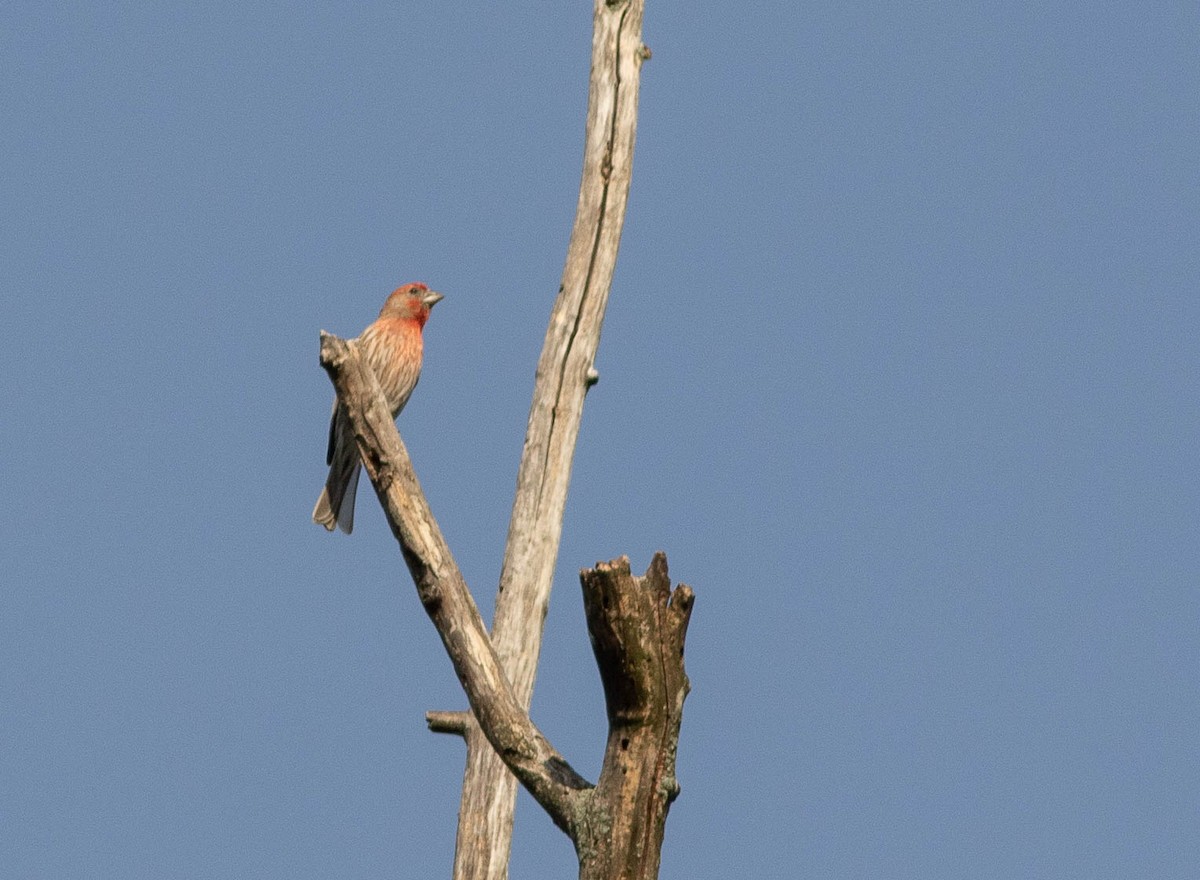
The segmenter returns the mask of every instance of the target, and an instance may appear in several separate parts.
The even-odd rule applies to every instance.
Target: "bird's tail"
[[[351,431],[342,429],[335,411],[331,433],[331,442],[328,456],[330,468],[326,483],[313,511],[312,520],[332,532],[337,527],[347,534],[352,533],[356,491],[361,469],[358,449]]]

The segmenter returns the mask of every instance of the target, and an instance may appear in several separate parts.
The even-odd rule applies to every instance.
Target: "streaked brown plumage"
[[[373,370],[395,418],[403,408],[419,379],[423,353],[422,331],[433,305],[442,299],[442,295],[419,283],[410,283],[398,288],[389,295],[377,319],[354,341]],[[339,526],[347,534],[352,532],[356,489],[361,469],[359,452],[348,420],[335,399],[331,420],[327,460],[330,470],[325,486],[313,511],[313,520],[330,531]]]

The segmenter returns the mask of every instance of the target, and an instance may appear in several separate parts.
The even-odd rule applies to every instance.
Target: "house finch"
[[[389,295],[377,318],[352,344],[356,345],[377,378],[394,417],[400,413],[418,382],[422,363],[422,331],[432,307],[444,297],[421,283],[410,283],[398,288]],[[331,531],[338,525],[348,535],[352,530],[356,489],[361,469],[361,461],[353,432],[346,414],[335,399],[331,420],[327,460],[330,470],[325,486],[313,511],[313,520]]]

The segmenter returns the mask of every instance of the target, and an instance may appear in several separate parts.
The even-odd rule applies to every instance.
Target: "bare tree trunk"
[[[665,557],[658,555],[644,579],[633,577],[626,558],[582,573],[588,623],[605,690],[610,728],[602,774],[596,788],[581,778],[549,744],[528,717],[584,397],[597,378],[593,365],[616,260],[630,184],[641,64],[651,54],[640,40],[644,0],[594,0],[594,29],[582,181],[565,268],[540,357],[490,637],[424,499],[401,441],[379,399],[373,375],[361,365],[355,348],[324,334],[321,357],[352,423],[367,472],[383,504],[425,608],[437,628],[466,693],[471,712],[428,712],[430,729],[464,736],[467,754],[454,869],[455,880],[506,880],[517,779],[575,843],[584,880],[649,879],[657,876],[665,815],[678,789],[674,776],[675,751],[687,682],[681,653],[693,597],[687,586],[670,593]]]
[[[616,260],[631,179],[641,62],[649,55],[641,40],[644,0],[612,3],[595,0],[592,56],[582,178],[576,214],[561,283],[541,352],[496,602],[492,640],[519,704],[526,709],[530,706],[559,544],[572,462],[586,391],[594,379],[593,365]],[[517,784],[471,718],[462,722],[467,750],[453,877],[457,880],[506,880]]]
[[[581,573],[588,628],[604,686],[609,732],[600,778],[593,796],[587,800],[590,821],[576,840],[581,880],[653,880],[657,878],[667,810],[681,789],[675,775],[675,760],[684,700],[690,688],[683,666],[684,643],[693,601],[692,591],[684,585],[671,592],[665,555],[658,552],[644,578],[632,577],[627,557]]]

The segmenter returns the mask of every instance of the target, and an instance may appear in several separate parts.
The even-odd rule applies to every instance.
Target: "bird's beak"
[[[428,290],[422,294],[422,301],[427,307],[431,307],[444,298],[443,294],[439,292],[431,290]]]

